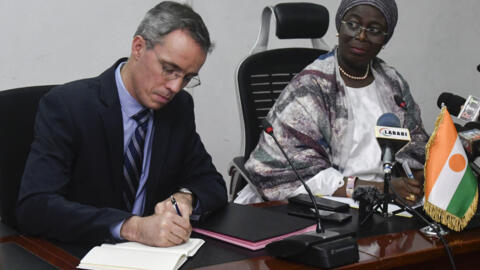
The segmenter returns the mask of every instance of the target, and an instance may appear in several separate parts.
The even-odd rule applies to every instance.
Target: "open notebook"
[[[167,270],[180,268],[187,259],[195,254],[205,241],[201,239],[190,238],[189,241],[181,245],[165,248],[148,246],[134,242],[129,242],[112,245],[113,244],[102,244],[91,249],[83,258],[77,268],[84,269],[106,270],[117,269],[167,269]]]

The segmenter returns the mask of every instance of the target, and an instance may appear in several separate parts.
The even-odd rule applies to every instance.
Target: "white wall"
[[[0,5],[0,90],[32,85],[57,84],[81,78],[96,76],[123,56],[128,56],[132,35],[145,12],[159,1],[144,0],[140,1],[130,0],[53,0],[33,1],[1,0]],[[480,0],[425,0],[421,1],[397,0],[399,11],[399,21],[393,38],[379,56],[397,68],[410,84],[412,94],[421,106],[424,123],[428,131],[432,131],[434,122],[439,110],[435,105],[440,92],[449,91],[465,97],[471,94],[479,96],[480,74],[475,70],[480,61],[480,55],[477,48],[480,43],[480,20],[476,19],[480,11]],[[203,84],[192,92],[196,105],[196,116],[198,130],[218,169],[228,181],[227,168],[232,157],[241,154],[241,134],[234,82],[234,72],[240,60],[247,55],[256,39],[263,7],[280,2],[269,0],[188,0],[191,5],[203,16],[216,46],[200,73]],[[330,10],[331,24],[324,40],[331,46],[336,45],[334,18],[339,0],[309,0],[324,5]],[[271,36],[271,47],[298,45],[310,46],[308,41],[285,42],[277,40]]]

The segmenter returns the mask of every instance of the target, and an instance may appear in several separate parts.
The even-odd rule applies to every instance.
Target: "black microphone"
[[[444,92],[438,97],[437,102],[438,109],[439,108],[441,108],[443,103],[447,108],[447,109],[451,115],[457,116],[460,112],[462,107],[465,103],[466,99],[460,96],[448,92]]]
[[[400,120],[395,114],[391,113],[385,113],[378,118],[377,123],[375,129],[375,135],[380,146],[382,150],[382,160],[384,164],[392,164],[394,155],[397,151],[410,141],[410,137],[409,130],[401,127]]]
[[[353,201],[359,202],[359,226],[363,226],[368,219],[373,215],[375,211],[374,206],[376,205],[384,199],[384,195],[380,193],[380,192],[376,187],[370,186],[359,186],[355,188],[352,197]]]
[[[281,146],[276,137],[273,133],[273,128],[271,124],[265,119],[262,120],[262,125],[264,132],[265,132],[273,138],[276,144],[289,164],[292,168],[297,178],[302,184],[305,188],[314,206],[316,214],[317,224],[316,232],[319,233],[324,233],[325,231],[322,225],[321,226],[321,221],[319,212],[317,204],[313,194],[308,186],[299,174],[295,167],[290,160],[284,151],[283,147]]]
[[[302,184],[306,190],[314,206],[316,215],[317,223],[316,231],[293,236],[277,241],[271,243],[266,246],[266,250],[273,256],[282,258],[318,267],[326,268],[330,268],[357,262],[359,260],[358,251],[358,246],[355,239],[351,236],[354,232],[346,232],[340,233],[335,231],[325,230],[321,224],[320,216],[317,204],[313,194],[308,186],[299,174],[274,134],[272,125],[265,119],[262,122],[262,127],[264,132],[271,136],[287,161],[292,168],[297,178]]]
[[[480,129],[480,122],[469,122],[465,124],[464,127],[465,130]]]
[[[394,95],[394,99],[397,105],[404,110],[407,111],[407,108],[406,103],[403,99],[403,98],[398,95]]]
[[[465,124],[462,131],[458,132],[459,139],[460,139],[470,161],[474,161],[478,157],[480,156],[480,122],[469,122]]]
[[[437,105],[440,109],[443,103],[446,107],[450,114],[466,122],[480,122],[480,98],[470,95],[466,99],[460,96],[445,92],[439,96],[437,101]],[[454,125],[457,127],[459,126],[456,124]],[[462,128],[460,131],[464,129]]]
[[[399,119],[394,113],[386,113],[380,116],[375,127],[375,135],[382,150],[382,157],[384,176],[384,195],[382,212],[385,217],[388,216],[388,204],[391,199],[389,192],[390,181],[394,158],[395,153],[406,144],[410,141],[409,129],[400,128],[401,124]]]
[[[480,122],[469,122],[464,125],[463,130],[458,132],[458,136],[466,153],[472,169],[476,172],[477,175],[480,175]]]
[[[446,106],[448,111],[453,115],[462,120],[468,122],[463,126],[457,123],[454,123],[456,130],[468,157],[468,158],[472,163],[472,167],[478,174],[480,171],[479,165],[474,164],[476,160],[480,155],[480,123],[478,117],[480,113],[480,99],[471,95],[467,99],[444,91],[439,97],[437,103],[440,109],[443,103]]]

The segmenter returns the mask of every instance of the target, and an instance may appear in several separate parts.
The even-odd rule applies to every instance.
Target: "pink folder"
[[[307,232],[313,231],[316,229],[316,225],[312,225],[303,229],[286,234],[274,237],[257,242],[253,242],[226,235],[198,228],[193,228],[193,232],[194,231],[198,233],[233,244],[239,246],[252,250],[257,250],[265,248],[266,245],[272,242],[283,239],[290,236],[301,234]]]

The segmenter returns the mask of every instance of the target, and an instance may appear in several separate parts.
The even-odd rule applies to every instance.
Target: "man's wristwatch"
[[[349,176],[348,178],[347,176],[346,192],[346,196],[350,198],[352,197],[355,187],[355,182],[357,179],[357,177],[353,176]]]
[[[196,198],[194,194],[187,188],[181,188],[177,191],[180,193],[190,194],[192,198],[192,207],[194,207],[195,209],[196,203]]]
[[[183,193],[189,194],[193,196],[193,194],[189,189],[185,188],[180,188],[178,192]]]

